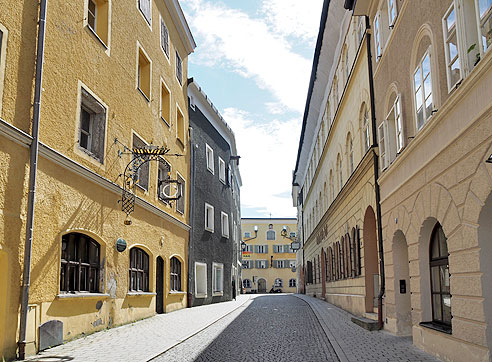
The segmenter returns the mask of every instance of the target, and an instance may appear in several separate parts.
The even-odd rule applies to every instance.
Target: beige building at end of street
[[[243,238],[242,267],[242,282],[243,290],[247,293],[267,293],[273,290],[280,290],[285,293],[295,293],[297,284],[296,277],[296,258],[295,251],[291,249],[292,240],[296,237],[297,224],[295,218],[242,218],[241,223]]]
[[[96,0],[75,1],[49,0],[47,8],[39,125],[39,152],[34,209],[32,253],[26,332],[26,353],[31,354],[55,342],[46,338],[48,329],[62,334],[62,341],[186,306],[186,277],[189,230],[189,204],[188,200],[189,160],[187,86],[187,58],[196,46],[178,2],[142,0],[132,1]],[[0,0],[0,168],[0,338],[0,360],[14,358],[18,351],[20,309],[26,235],[30,154],[34,88],[39,80],[35,75],[39,2]],[[135,155],[131,151],[150,144],[166,147],[183,157],[163,157],[141,165],[137,173],[136,197],[130,225],[121,203],[126,168]],[[165,201],[161,183],[167,176],[180,181],[182,197],[176,202]]]

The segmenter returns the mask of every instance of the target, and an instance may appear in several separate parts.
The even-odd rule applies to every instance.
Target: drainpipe
[[[21,308],[19,338],[18,342],[19,354],[19,359],[25,359],[25,355],[27,320],[29,297],[32,245],[35,193],[39,139],[38,141],[41,103],[42,77],[43,73],[44,52],[45,40],[46,16],[47,0],[41,0],[39,12],[39,23],[37,45],[36,72],[35,77],[35,89],[33,109],[32,134],[32,141],[30,149],[30,162],[29,185],[28,203],[26,229],[24,257],[23,280],[21,302]]]
[[[188,264],[187,292],[187,307],[190,308],[192,307],[192,298],[191,287],[192,289],[191,276],[193,271],[193,267],[191,262],[193,259],[191,255],[193,252],[193,234],[194,210],[195,208],[191,205],[194,205],[195,193],[195,158],[194,135],[193,129],[194,128],[190,127],[190,150],[191,154],[190,165],[191,170],[190,175],[191,180],[190,185],[190,224],[192,227],[189,232]]]
[[[373,144],[372,149],[374,160],[373,166],[374,167],[376,206],[378,237],[379,260],[380,278],[380,291],[378,295],[378,324],[380,329],[382,329],[384,324],[383,321],[382,309],[383,303],[383,297],[385,293],[385,279],[384,256],[382,229],[382,219],[380,189],[378,182],[379,174],[379,158],[374,149],[379,146],[378,145],[376,130],[375,100],[374,91],[371,45],[371,34],[366,31],[368,64],[369,82],[370,92],[371,112]],[[365,15],[366,25],[366,29],[370,29],[369,17]]]

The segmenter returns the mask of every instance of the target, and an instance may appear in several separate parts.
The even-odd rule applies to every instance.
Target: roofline
[[[316,75],[319,63],[319,59],[323,42],[323,38],[327,19],[330,0],[324,0],[320,22],[320,26],[317,39],[312,68],[305,109],[303,117],[303,121],[300,138],[297,157],[296,164],[293,174],[293,181],[294,183],[298,169],[299,163],[306,127],[310,104],[314,86],[314,83],[316,79]]]
[[[196,44],[188,24],[184,14],[178,0],[164,0],[169,10],[171,16],[175,25],[178,30],[179,35],[184,45],[187,55],[193,53],[197,45]]]

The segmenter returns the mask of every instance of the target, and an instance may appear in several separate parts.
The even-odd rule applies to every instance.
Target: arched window
[[[268,230],[266,234],[267,238],[267,240],[276,240],[276,234],[274,230]]]
[[[336,264],[335,253],[332,247],[329,248],[330,253],[331,267],[331,279],[332,281],[336,280]]]
[[[77,233],[71,233],[63,236],[62,241],[60,283],[60,291],[67,292],[91,292],[95,293],[99,292],[100,255],[100,245],[93,239],[85,234]]]
[[[337,156],[337,174],[339,191],[341,190],[343,186],[342,169],[342,159],[339,153]]]
[[[346,147],[347,147],[346,153],[347,151],[348,163],[348,174],[350,175],[353,173],[354,169],[354,165],[353,148],[353,144],[352,137],[350,133],[348,133],[347,138],[347,143]]]
[[[451,302],[449,268],[447,240],[440,224],[438,223],[434,228],[431,236],[430,249],[431,292],[432,300],[433,322],[439,323],[449,327],[451,327]]]
[[[342,235],[341,241],[339,245],[340,251],[340,263],[341,279],[345,279],[346,277],[346,272],[345,267],[346,269],[345,256],[345,240],[343,236]]]
[[[181,291],[181,263],[176,257],[172,257],[170,261],[170,290],[173,291]]]
[[[282,279],[278,278],[276,278],[275,281],[275,287],[283,287],[283,283]]]
[[[364,102],[361,108],[361,124],[363,144],[363,152],[364,154],[369,150],[371,143],[370,127],[369,120],[369,115],[368,110],[365,103]]]
[[[333,170],[330,170],[329,182],[330,192],[330,202],[333,202],[334,198],[334,183]]]
[[[333,254],[332,247],[330,246],[327,251],[327,260],[326,258],[327,264],[327,279],[328,281],[332,281],[333,279],[333,259],[332,252]]]
[[[316,200],[315,205],[315,223],[317,223],[319,219],[319,209],[318,200]]]
[[[324,204],[323,213],[328,209],[329,206],[328,197],[327,191],[328,193],[327,184],[325,180],[324,185],[323,197],[322,199]]]
[[[251,288],[251,280],[247,279],[244,279],[243,282],[243,288]]]
[[[320,191],[319,196],[319,202],[320,206],[319,213],[320,211],[319,218],[320,219],[321,219],[324,213],[324,202],[323,204],[324,199],[322,194]]]
[[[296,287],[296,279],[292,278],[290,279],[289,280],[289,287]]]
[[[136,291],[149,292],[149,257],[147,253],[143,250],[137,247],[133,247],[130,251],[129,284],[129,291]]]
[[[415,108],[417,123],[417,129],[420,130],[433,113],[433,101],[432,86],[431,57],[431,47],[429,47],[417,64],[413,75],[414,83]]]

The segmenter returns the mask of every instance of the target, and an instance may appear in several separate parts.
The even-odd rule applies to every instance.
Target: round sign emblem
[[[121,238],[118,238],[116,242],[116,247],[118,252],[124,252],[122,251],[126,250],[127,244],[125,240]]]

